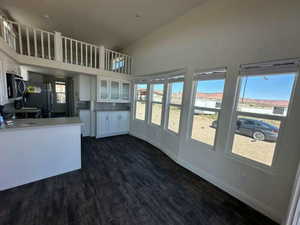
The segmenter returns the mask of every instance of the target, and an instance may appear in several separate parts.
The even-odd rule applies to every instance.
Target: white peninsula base
[[[11,128],[0,129],[0,191],[53,176],[76,170],[81,168],[81,124],[79,118],[60,118],[58,119],[43,119],[21,120],[17,121],[15,126]]]

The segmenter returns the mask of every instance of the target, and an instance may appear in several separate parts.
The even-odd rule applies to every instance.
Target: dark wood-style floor
[[[127,135],[97,140],[93,139],[84,139],[82,145],[82,170],[77,171],[29,184],[16,188],[0,192],[0,225],[7,225],[116,225],[271,225],[275,223],[219,189],[176,164],[156,148],[136,138]]]

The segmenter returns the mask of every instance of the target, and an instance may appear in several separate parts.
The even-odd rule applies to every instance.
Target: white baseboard
[[[219,179],[211,175],[205,171],[195,166],[183,159],[179,157],[168,149],[163,149],[159,144],[155,143],[152,140],[142,135],[131,132],[129,134],[136,137],[141,139],[151,144],[159,149],[167,155],[174,161],[183,167],[187,169],[200,177],[216,186],[229,194],[243,202],[258,211],[280,224],[281,224],[281,213],[275,210],[267,205],[243,192],[240,191],[236,188],[229,184],[224,183],[219,181]]]
[[[210,175],[210,174],[203,170],[190,164],[190,163],[185,160],[181,159],[183,158],[178,158],[177,163],[207,181],[213,184],[224,191],[243,202],[258,211],[280,224],[281,220],[280,213],[267,205],[258,200],[253,198],[247,194],[243,192],[240,192],[239,190],[232,186],[219,181],[216,177]]]
[[[108,137],[120,135],[124,135],[130,133],[127,131],[123,132],[116,132],[103,135],[98,135],[100,136],[97,135],[96,137],[97,139],[100,138]]]

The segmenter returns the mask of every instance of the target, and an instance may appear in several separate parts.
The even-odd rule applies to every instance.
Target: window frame
[[[149,99],[149,83],[147,82],[137,82],[139,83],[134,83],[134,108],[133,112],[134,110],[133,120],[137,121],[144,122],[148,123],[148,111],[149,105],[148,107],[149,103],[148,105]],[[137,102],[144,102],[145,104],[145,119],[143,120],[136,118],[136,110]],[[147,89],[147,99],[145,100],[137,100],[137,86],[140,85],[146,85]]]
[[[199,145],[200,144],[204,144],[208,146],[210,146],[208,150],[215,151],[216,149],[216,144],[218,139],[219,133],[220,124],[219,121],[222,113],[224,109],[224,96],[226,84],[227,70],[225,67],[224,69],[220,69],[221,73],[216,70],[215,74],[213,71],[203,72],[200,73],[204,73],[197,76],[195,72],[192,87],[192,98],[191,105],[189,111],[190,112],[188,125],[189,129],[187,133],[188,137],[187,137],[189,141]],[[211,146],[208,144],[192,138],[193,125],[194,121],[194,111],[196,110],[204,110],[218,113],[218,125],[216,129],[213,146]],[[224,83],[222,100],[220,108],[199,107],[195,106],[197,87],[198,81],[209,81],[211,80],[224,80]]]
[[[62,105],[63,104],[67,104],[67,99],[66,99],[67,97],[66,90],[67,92],[66,87],[67,89],[66,82],[64,81],[56,81],[54,82],[55,88],[55,100],[56,104]],[[56,94],[64,94],[65,98],[65,102],[63,103],[56,101],[58,100],[57,97],[58,95]],[[57,92],[56,89],[56,85],[64,85],[65,89],[65,91],[63,92]]]
[[[243,164],[250,166],[263,171],[270,174],[273,174],[277,165],[276,164],[280,150],[282,142],[282,135],[284,132],[287,119],[290,115],[291,107],[293,104],[295,93],[296,85],[298,81],[300,72],[299,68],[295,69],[295,68],[290,69],[288,68],[280,69],[282,68],[271,68],[267,70],[258,70],[246,72],[240,70],[240,74],[236,77],[237,81],[236,85],[237,85],[235,92],[233,109],[231,115],[230,119],[230,123],[227,134],[227,141],[225,149],[226,156]],[[245,77],[276,75],[289,74],[287,73],[295,74],[295,77],[289,101],[288,108],[286,116],[262,114],[258,113],[254,113],[238,111],[238,105],[240,96],[240,92],[242,84],[241,79]],[[233,150],[234,138],[236,134],[235,131],[235,124],[237,120],[238,116],[247,116],[256,118],[261,119],[267,119],[276,120],[280,121],[280,125],[277,139],[276,144],[274,149],[274,153],[271,165],[269,166],[260,162],[241,156],[232,152]]]
[[[154,82],[150,82],[150,88],[149,105],[149,124],[154,127],[162,128],[164,126],[164,122],[165,118],[164,119],[165,111],[165,103],[166,95],[165,97],[166,89],[166,85],[165,81],[158,81]],[[152,116],[153,104],[161,104],[162,108],[161,114],[161,118],[160,125],[158,125],[154,123],[152,123]],[[154,85],[155,85],[158,84],[163,85],[163,91],[162,102],[153,101],[154,89]]]
[[[177,78],[173,79],[170,79],[166,81],[167,91],[167,95],[165,103],[165,109],[164,116],[165,120],[164,125],[164,130],[170,134],[176,136],[180,136],[182,123],[182,113],[183,109],[184,93],[185,83],[184,78]],[[179,122],[178,133],[173,131],[169,129],[169,117],[170,107],[172,106],[181,108],[180,109],[180,115]],[[171,89],[171,84],[175,83],[179,83],[181,82],[183,83],[182,98],[181,104],[179,104],[171,103],[171,93],[172,87]]]

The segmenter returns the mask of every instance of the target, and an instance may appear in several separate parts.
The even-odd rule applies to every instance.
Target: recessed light
[[[49,19],[51,17],[47,14],[45,14],[42,16],[46,19]]]
[[[136,13],[135,17],[139,19],[140,18],[143,16],[139,13]]]

